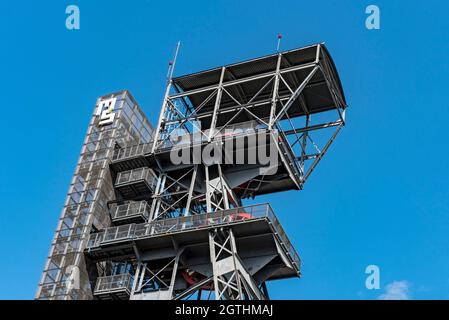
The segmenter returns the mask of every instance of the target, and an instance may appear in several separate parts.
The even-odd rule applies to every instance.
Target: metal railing
[[[117,161],[135,157],[140,156],[151,153],[153,143],[151,140],[151,142],[143,144],[133,145],[118,149],[115,150],[112,159],[112,161]]]
[[[112,205],[111,210],[110,208],[111,214],[111,220],[122,220],[138,216],[140,216],[147,221],[150,213],[150,207],[146,201],[142,201],[138,202],[131,201],[131,202],[125,204],[119,205]]]
[[[287,236],[279,221],[272,211],[269,214],[268,218],[275,232],[275,234],[288,255],[289,255],[298,271],[300,270],[300,258],[290,241]]]
[[[293,166],[295,171],[299,172],[299,177],[297,177],[299,182],[301,181],[303,174],[302,170],[298,164],[298,160],[295,159],[295,155],[293,150],[284,132],[278,128],[277,127],[278,131],[280,140],[282,141],[284,146],[283,149],[289,163]]]
[[[212,226],[227,225],[244,221],[248,221],[266,218],[272,227],[275,234],[281,244],[294,263],[297,270],[299,270],[300,264],[300,259],[269,204],[260,204],[249,206],[236,208],[210,213],[168,219],[156,220],[149,223],[135,224],[108,228],[101,232],[91,234],[86,249],[98,247],[104,244],[116,241],[131,240],[178,232],[195,229],[208,228]]]
[[[214,129],[213,140],[220,140],[238,136],[242,136],[256,133],[259,130],[267,130],[267,125],[258,123],[255,119],[249,121],[226,125],[227,126],[218,127]],[[174,136],[169,137],[165,137],[159,140],[157,150],[167,150],[173,148],[182,148],[188,146],[196,146],[208,141],[208,137],[210,133],[210,129],[207,129],[202,132],[198,132],[195,134],[187,133],[183,135],[176,136],[176,141]]]
[[[221,138],[225,138],[229,136],[235,136],[255,132],[260,129],[266,130],[268,126],[261,124],[254,120],[234,124],[232,124],[222,127],[218,127],[214,130],[215,134],[213,135],[215,139]],[[174,147],[180,147],[186,145],[195,145],[200,144],[206,141],[209,134],[209,130],[205,130],[204,134],[198,133],[200,134],[195,135],[187,133],[184,135],[178,137],[178,141],[171,141],[169,136],[160,140],[156,150],[168,149]],[[111,161],[119,161],[148,154],[150,154],[153,146],[153,140],[147,143],[129,146],[115,150]]]
[[[123,290],[131,292],[132,280],[133,280],[132,276],[128,273],[123,274],[101,277],[98,278],[96,284],[94,291],[94,294],[103,293],[111,291],[118,291]]]
[[[141,168],[120,172],[117,175],[117,176],[115,184],[116,186],[136,181],[144,180],[145,181],[151,186],[155,185],[156,183],[156,177],[152,170],[150,168],[144,167],[145,168]]]
[[[108,228],[104,231],[104,238],[103,236],[102,242],[104,243],[112,241],[119,241],[119,240],[132,238],[134,229],[134,224],[128,224],[130,225],[126,225]]]

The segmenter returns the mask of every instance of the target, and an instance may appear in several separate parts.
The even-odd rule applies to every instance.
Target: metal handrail
[[[297,160],[295,160],[295,155],[293,150],[285,134],[282,129],[278,126],[276,128],[278,132],[279,136],[285,147],[284,150],[289,162],[293,165],[294,165],[295,169],[299,172],[301,176],[299,178],[300,180],[303,174],[302,170],[299,166],[298,167]]]
[[[214,129],[213,140],[221,140],[226,139],[230,137],[243,136],[249,134],[253,134],[257,132],[261,129],[267,130],[267,126],[263,124],[259,123],[255,120],[251,120],[245,122],[218,127]],[[158,141],[159,145],[158,144],[157,150],[167,150],[171,148],[182,148],[186,146],[195,146],[200,145],[208,141],[208,137],[210,132],[210,128],[202,132],[195,135],[191,133],[187,133],[178,137],[181,137],[178,142],[173,142],[166,137]],[[233,132],[225,131],[227,130],[233,130]]]
[[[98,278],[95,286],[94,293],[98,293],[116,290],[124,289],[130,292],[132,284],[132,277],[129,273],[114,275],[102,277]]]
[[[115,150],[111,161],[120,161],[131,158],[145,155],[151,153],[153,145],[153,140],[148,143],[139,144],[135,145],[132,145],[121,148]],[[252,132],[252,130],[257,131],[260,126],[261,126],[265,129],[263,125],[254,120],[243,122],[215,128],[214,130],[215,134],[213,136],[216,138],[223,138],[224,134],[224,130],[235,130],[235,132],[232,136],[240,135],[241,134],[245,134],[247,131]],[[200,144],[206,141],[208,134],[201,134],[200,139],[195,139],[191,133],[186,133],[184,137],[190,136],[190,139],[181,139],[181,141],[189,141],[189,144],[195,145]],[[158,146],[157,150],[160,150],[178,146],[179,148],[182,144],[173,143],[166,138],[158,141],[159,142],[164,142]]]
[[[272,227],[281,244],[294,263],[297,270],[299,270],[300,264],[300,260],[299,256],[293,247],[271,207],[268,203],[236,208],[210,213],[168,219],[156,220],[149,223],[133,224],[108,228],[100,232],[91,234],[87,246],[88,249],[97,247],[104,243],[123,240],[130,240],[170,233],[178,232],[187,230],[205,228],[218,225],[227,225],[244,221],[266,218]]]
[[[139,168],[126,171],[118,172],[116,180],[115,185],[119,185],[128,183],[141,180],[144,180],[148,182],[150,186],[153,186],[156,182],[156,177],[154,173],[150,168],[146,167],[141,167],[143,168]]]
[[[146,219],[148,219],[150,212],[150,207],[146,201],[142,201],[138,202],[131,201],[131,202],[125,204],[117,205],[113,205],[111,209],[111,219],[113,220],[124,219],[130,217],[141,215]]]
[[[139,156],[150,153],[152,148],[153,143],[151,140],[149,143],[145,143],[136,145],[133,145],[118,149],[115,150],[112,159],[112,161],[117,161],[126,159]]]

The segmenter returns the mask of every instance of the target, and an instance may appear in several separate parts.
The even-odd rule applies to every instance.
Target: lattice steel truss
[[[213,276],[215,296],[217,300],[225,299],[228,300],[241,300],[245,299],[258,300],[264,300],[265,298],[258,286],[244,266],[237,252],[237,248],[232,229],[219,230],[215,229],[209,233],[209,240],[213,272]]]

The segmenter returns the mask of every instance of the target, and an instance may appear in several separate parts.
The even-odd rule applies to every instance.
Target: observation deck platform
[[[303,183],[302,179],[304,175],[298,164],[297,157],[292,149],[288,140],[282,131],[276,130],[274,135],[267,131],[267,127],[254,121],[247,122],[216,129],[216,133],[213,137],[212,143],[218,142],[220,151],[222,155],[221,161],[223,173],[234,177],[243,177],[240,172],[244,171],[248,180],[264,181],[253,193],[254,196],[276,192],[301,189]],[[202,151],[209,143],[204,135],[197,137],[191,135],[179,136],[180,142],[172,142],[168,140],[151,154],[153,143],[127,146],[121,149],[116,149],[110,165],[113,171],[118,172],[117,181],[126,180],[126,173],[121,173],[123,169],[137,170],[144,166],[159,167],[175,180],[181,177],[195,165],[192,157],[190,163],[184,164],[173,164],[171,158],[171,152],[194,154],[195,147]],[[259,158],[259,150],[263,150],[262,154],[275,164],[273,172],[267,175],[262,174],[269,164],[261,162]],[[241,164],[237,162],[237,155],[244,155],[246,160],[251,153],[255,158],[254,162]],[[137,193],[125,189],[126,197],[131,197]],[[233,188],[238,187],[241,183],[236,183]],[[230,144],[233,149],[227,149]]]
[[[170,219],[158,220],[148,223],[127,225],[108,228],[100,232],[91,234],[84,252],[94,261],[128,259],[135,256],[135,247],[141,252],[157,251],[164,249],[172,250],[175,246],[189,248],[189,259],[209,259],[209,232],[216,228],[232,228],[240,255],[244,263],[245,259],[266,259],[266,269],[272,267],[274,271],[268,278],[273,279],[295,277],[300,276],[300,259],[268,203],[217,212]],[[206,263],[210,261],[202,261]]]
[[[334,63],[325,45],[319,44],[282,52],[224,66],[177,77],[172,80],[180,92],[170,95],[169,99],[188,99],[197,117],[201,119],[201,129],[208,129],[211,124],[216,100],[208,98],[214,90],[223,87],[227,92],[222,95],[216,126],[222,126],[231,119],[235,122],[243,122],[255,117],[262,119],[270,116],[272,85],[274,76],[279,72],[283,79],[279,84],[278,96],[281,101],[286,102],[290,100],[292,90],[299,87],[304,81],[306,85],[302,91],[302,98],[294,100],[290,108],[280,117],[283,119],[299,117],[308,114],[314,114],[339,108],[336,104],[334,95],[339,99],[342,105],[346,105],[343,89]],[[319,64],[319,68],[307,82],[306,80],[310,73]],[[247,108],[252,113],[239,112],[241,108]],[[283,107],[280,103],[276,110],[277,115]],[[224,67],[226,71],[221,82],[221,74]]]

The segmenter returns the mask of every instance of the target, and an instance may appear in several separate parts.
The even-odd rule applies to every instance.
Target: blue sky
[[[347,114],[347,125],[301,192],[289,192],[261,198],[261,202],[270,201],[303,261],[303,278],[299,280],[276,281],[268,285],[272,298],[327,299],[376,299],[395,286],[414,299],[449,299],[449,206],[448,133],[449,107],[445,96],[449,83],[449,26],[447,1],[358,1],[284,1],[278,4],[272,1],[165,1],[74,1],[2,1],[0,5],[1,19],[0,82],[2,90],[2,155],[0,159],[0,247],[2,254],[0,266],[0,298],[28,299],[33,298],[93,108],[98,96],[122,89],[130,90],[153,123],[157,120],[164,90],[164,77],[176,42],[181,39],[182,47],[176,70],[178,75],[272,53],[275,49],[277,32],[283,33],[282,48],[287,49],[325,41],[337,65],[350,108]],[[81,30],[69,31],[65,28],[65,7],[77,3],[81,12]],[[370,4],[379,5],[381,12],[381,30],[365,29],[365,8]],[[379,265],[381,275],[381,290],[365,289],[365,267],[371,264]]]

